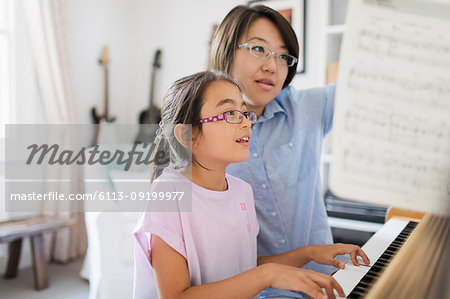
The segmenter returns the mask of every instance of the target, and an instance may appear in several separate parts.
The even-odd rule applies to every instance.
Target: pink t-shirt
[[[208,283],[228,278],[256,267],[257,261],[257,255],[256,240],[259,229],[254,206],[253,193],[250,185],[243,181],[230,175],[226,176],[228,184],[228,190],[222,192],[209,190],[196,185],[173,169],[167,168],[163,173],[152,185],[150,192],[179,192],[192,193],[192,212],[183,212],[177,211],[177,203],[173,202],[175,212],[151,212],[151,208],[141,216],[134,233],[136,239],[135,260],[134,298],[158,298],[156,285],[150,257],[151,250],[150,241],[151,234],[156,234],[175,250],[185,257],[188,267],[192,286]],[[171,181],[178,183],[166,184]]]

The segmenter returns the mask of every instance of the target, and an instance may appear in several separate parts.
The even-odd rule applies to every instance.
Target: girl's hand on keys
[[[334,294],[335,289],[339,296],[346,297],[341,287],[332,276],[305,269],[279,264],[270,263],[266,264],[270,278],[270,285],[274,288],[305,292],[315,298],[327,298],[332,299],[336,298]],[[324,288],[326,296],[322,290]]]
[[[351,260],[355,266],[359,266],[360,264],[358,261],[357,257],[360,256],[365,264],[368,265],[370,264],[370,260],[365,253],[359,246],[350,244],[346,244],[336,243],[338,244],[324,245],[315,245],[307,246],[310,258],[312,260],[320,264],[331,265],[337,268],[344,269],[345,263],[334,258],[338,255],[350,254]]]

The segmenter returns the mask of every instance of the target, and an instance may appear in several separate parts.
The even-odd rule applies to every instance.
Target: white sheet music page
[[[450,4],[436,1],[355,0],[349,2],[346,27],[340,60],[333,129],[333,161],[330,171],[330,185],[333,192],[344,198],[400,207],[427,212],[450,215]]]

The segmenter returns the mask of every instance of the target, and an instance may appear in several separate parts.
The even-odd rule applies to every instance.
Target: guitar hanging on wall
[[[103,69],[104,73],[104,97],[103,110],[103,114],[100,114],[94,106],[91,110],[91,114],[93,119],[94,124],[97,124],[97,128],[94,139],[93,143],[94,145],[99,143],[102,124],[106,123],[110,123],[114,122],[116,118],[109,115],[109,71],[108,67],[109,63],[109,55],[108,57],[109,48],[108,46],[104,46],[99,62]]]
[[[162,51],[159,49],[157,49],[154,56],[154,60],[152,65],[151,80],[150,88],[149,105],[148,109],[143,110],[139,115],[139,131],[138,135],[136,139],[137,142],[150,143],[154,141],[156,134],[157,125],[161,120],[161,112],[159,108],[154,105],[154,91],[155,77],[157,69],[161,68],[161,57]],[[149,125],[153,124],[153,126]]]

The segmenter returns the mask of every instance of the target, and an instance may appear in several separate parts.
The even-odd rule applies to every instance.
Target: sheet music
[[[441,214],[450,215],[450,4],[425,3],[420,1],[357,0],[349,2],[346,30],[341,51],[333,130],[333,161],[330,171],[330,187],[337,195],[346,198]]]

